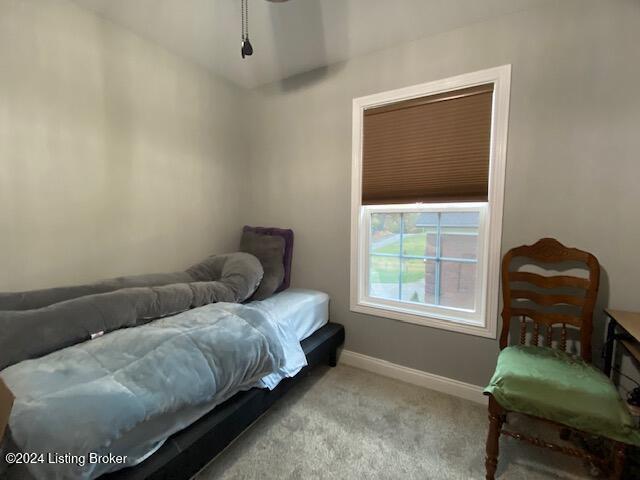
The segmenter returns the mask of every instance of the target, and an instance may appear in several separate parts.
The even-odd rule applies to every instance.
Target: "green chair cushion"
[[[491,394],[502,407],[509,411],[519,412],[551,420],[582,431],[620,441],[629,444],[640,445],[640,430],[633,427],[632,419],[613,382],[599,370],[581,359],[556,349],[531,346],[511,346],[502,350],[499,356],[495,373],[483,393]]]

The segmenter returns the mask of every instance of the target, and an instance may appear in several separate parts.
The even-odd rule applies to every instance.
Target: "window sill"
[[[469,321],[440,318],[434,314],[427,315],[414,313],[407,310],[391,306],[372,303],[362,301],[360,302],[351,304],[350,309],[353,312],[375,316],[419,325],[471,335],[494,339],[496,338],[496,327],[495,323],[482,325],[483,324],[475,323]]]

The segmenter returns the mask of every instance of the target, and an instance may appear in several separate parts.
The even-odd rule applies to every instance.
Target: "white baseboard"
[[[487,398],[482,394],[483,388],[479,386],[444,377],[423,371],[414,369],[358,353],[346,350],[342,350],[339,359],[339,363],[358,368],[387,377],[447,394],[462,398],[485,405],[487,404]]]

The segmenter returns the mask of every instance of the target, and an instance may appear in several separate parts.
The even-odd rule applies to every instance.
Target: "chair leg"
[[[612,480],[620,480],[623,474],[625,459],[625,447],[626,449],[625,443],[615,442],[613,449],[613,457]]]
[[[488,416],[489,420],[489,430],[486,445],[486,457],[485,461],[486,473],[486,480],[494,480],[496,471],[497,470],[499,450],[499,440],[504,419],[505,413],[504,411],[491,395],[489,398],[489,412]]]

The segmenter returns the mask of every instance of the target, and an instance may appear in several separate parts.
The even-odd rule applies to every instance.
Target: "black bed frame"
[[[336,365],[337,349],[343,344],[345,335],[343,326],[335,323],[328,323],[300,343],[307,357],[308,366],[303,369],[294,377],[285,379],[272,391],[255,388],[237,394],[217,407],[190,426],[170,437],[157,452],[137,466],[123,469],[100,477],[107,480],[176,479],[189,479],[209,462],[265,412],[312,368],[320,364]]]

